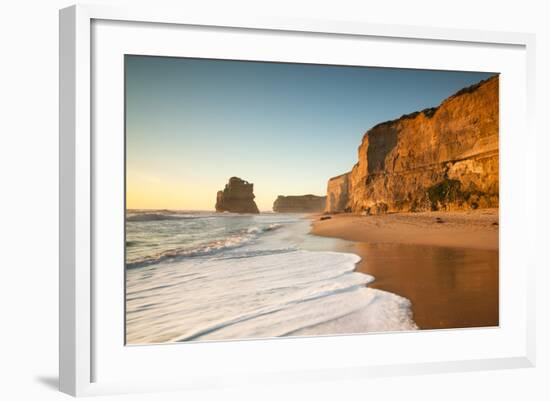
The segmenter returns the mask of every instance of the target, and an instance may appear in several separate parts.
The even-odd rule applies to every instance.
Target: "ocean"
[[[297,336],[349,334],[383,331],[413,330],[417,328],[412,318],[410,301],[398,295],[367,286],[376,278],[354,271],[360,257],[352,253],[334,251],[337,240],[309,234],[310,221],[305,215],[270,213],[251,215],[209,212],[129,210],[126,221],[126,344],[144,344],[189,341],[227,340]]]

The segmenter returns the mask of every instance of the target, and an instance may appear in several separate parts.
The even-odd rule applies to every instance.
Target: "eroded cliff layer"
[[[290,196],[278,196],[273,205],[273,211],[283,213],[314,213],[321,212],[325,209],[326,197],[324,196],[317,196],[309,194],[308,195]]]
[[[463,89],[442,102],[440,106],[403,116],[399,119],[378,124],[365,134],[358,149],[358,161],[349,173],[329,180],[327,194],[327,211],[333,212],[346,211],[372,213],[401,211],[452,210],[498,207],[499,197],[499,147],[498,142],[499,120],[499,87],[498,75],[473,86]]]
[[[253,184],[241,179],[237,177],[231,177],[223,190],[217,192],[217,196],[215,208],[217,212],[224,212],[224,211],[236,213],[260,213],[254,200],[255,196],[253,193]]]

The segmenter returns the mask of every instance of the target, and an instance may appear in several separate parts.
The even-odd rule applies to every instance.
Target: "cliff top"
[[[364,134],[363,139],[373,130],[385,126],[390,125],[402,120],[415,118],[422,113],[426,118],[432,118],[440,108],[443,105],[453,98],[467,94],[473,93],[481,87],[485,85],[494,80],[498,80],[499,75],[496,74],[488,78],[479,82],[459,90],[442,101],[439,106],[424,109],[420,111],[416,111],[408,114],[405,114],[395,119],[382,122],[377,124],[370,129]]]
[[[340,178],[345,176],[349,174],[349,170],[348,172],[343,173],[339,175],[335,176],[329,178],[329,181],[332,180]]]

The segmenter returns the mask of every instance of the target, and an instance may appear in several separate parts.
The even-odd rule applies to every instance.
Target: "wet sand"
[[[494,224],[498,219],[498,210],[461,213],[457,212],[449,213],[444,212],[377,216],[336,216],[329,220],[319,221],[316,216],[312,230],[312,234],[347,239],[337,243],[340,251],[357,253],[363,259],[357,266],[358,271],[374,276],[377,280],[369,286],[407,297],[411,302],[415,321],[421,329],[457,328],[499,326],[498,227]],[[444,223],[436,222],[437,217]]]

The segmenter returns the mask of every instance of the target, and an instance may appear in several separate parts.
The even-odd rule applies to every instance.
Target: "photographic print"
[[[125,329],[127,345],[333,335],[499,326],[499,75],[493,72],[473,72],[125,55]]]

